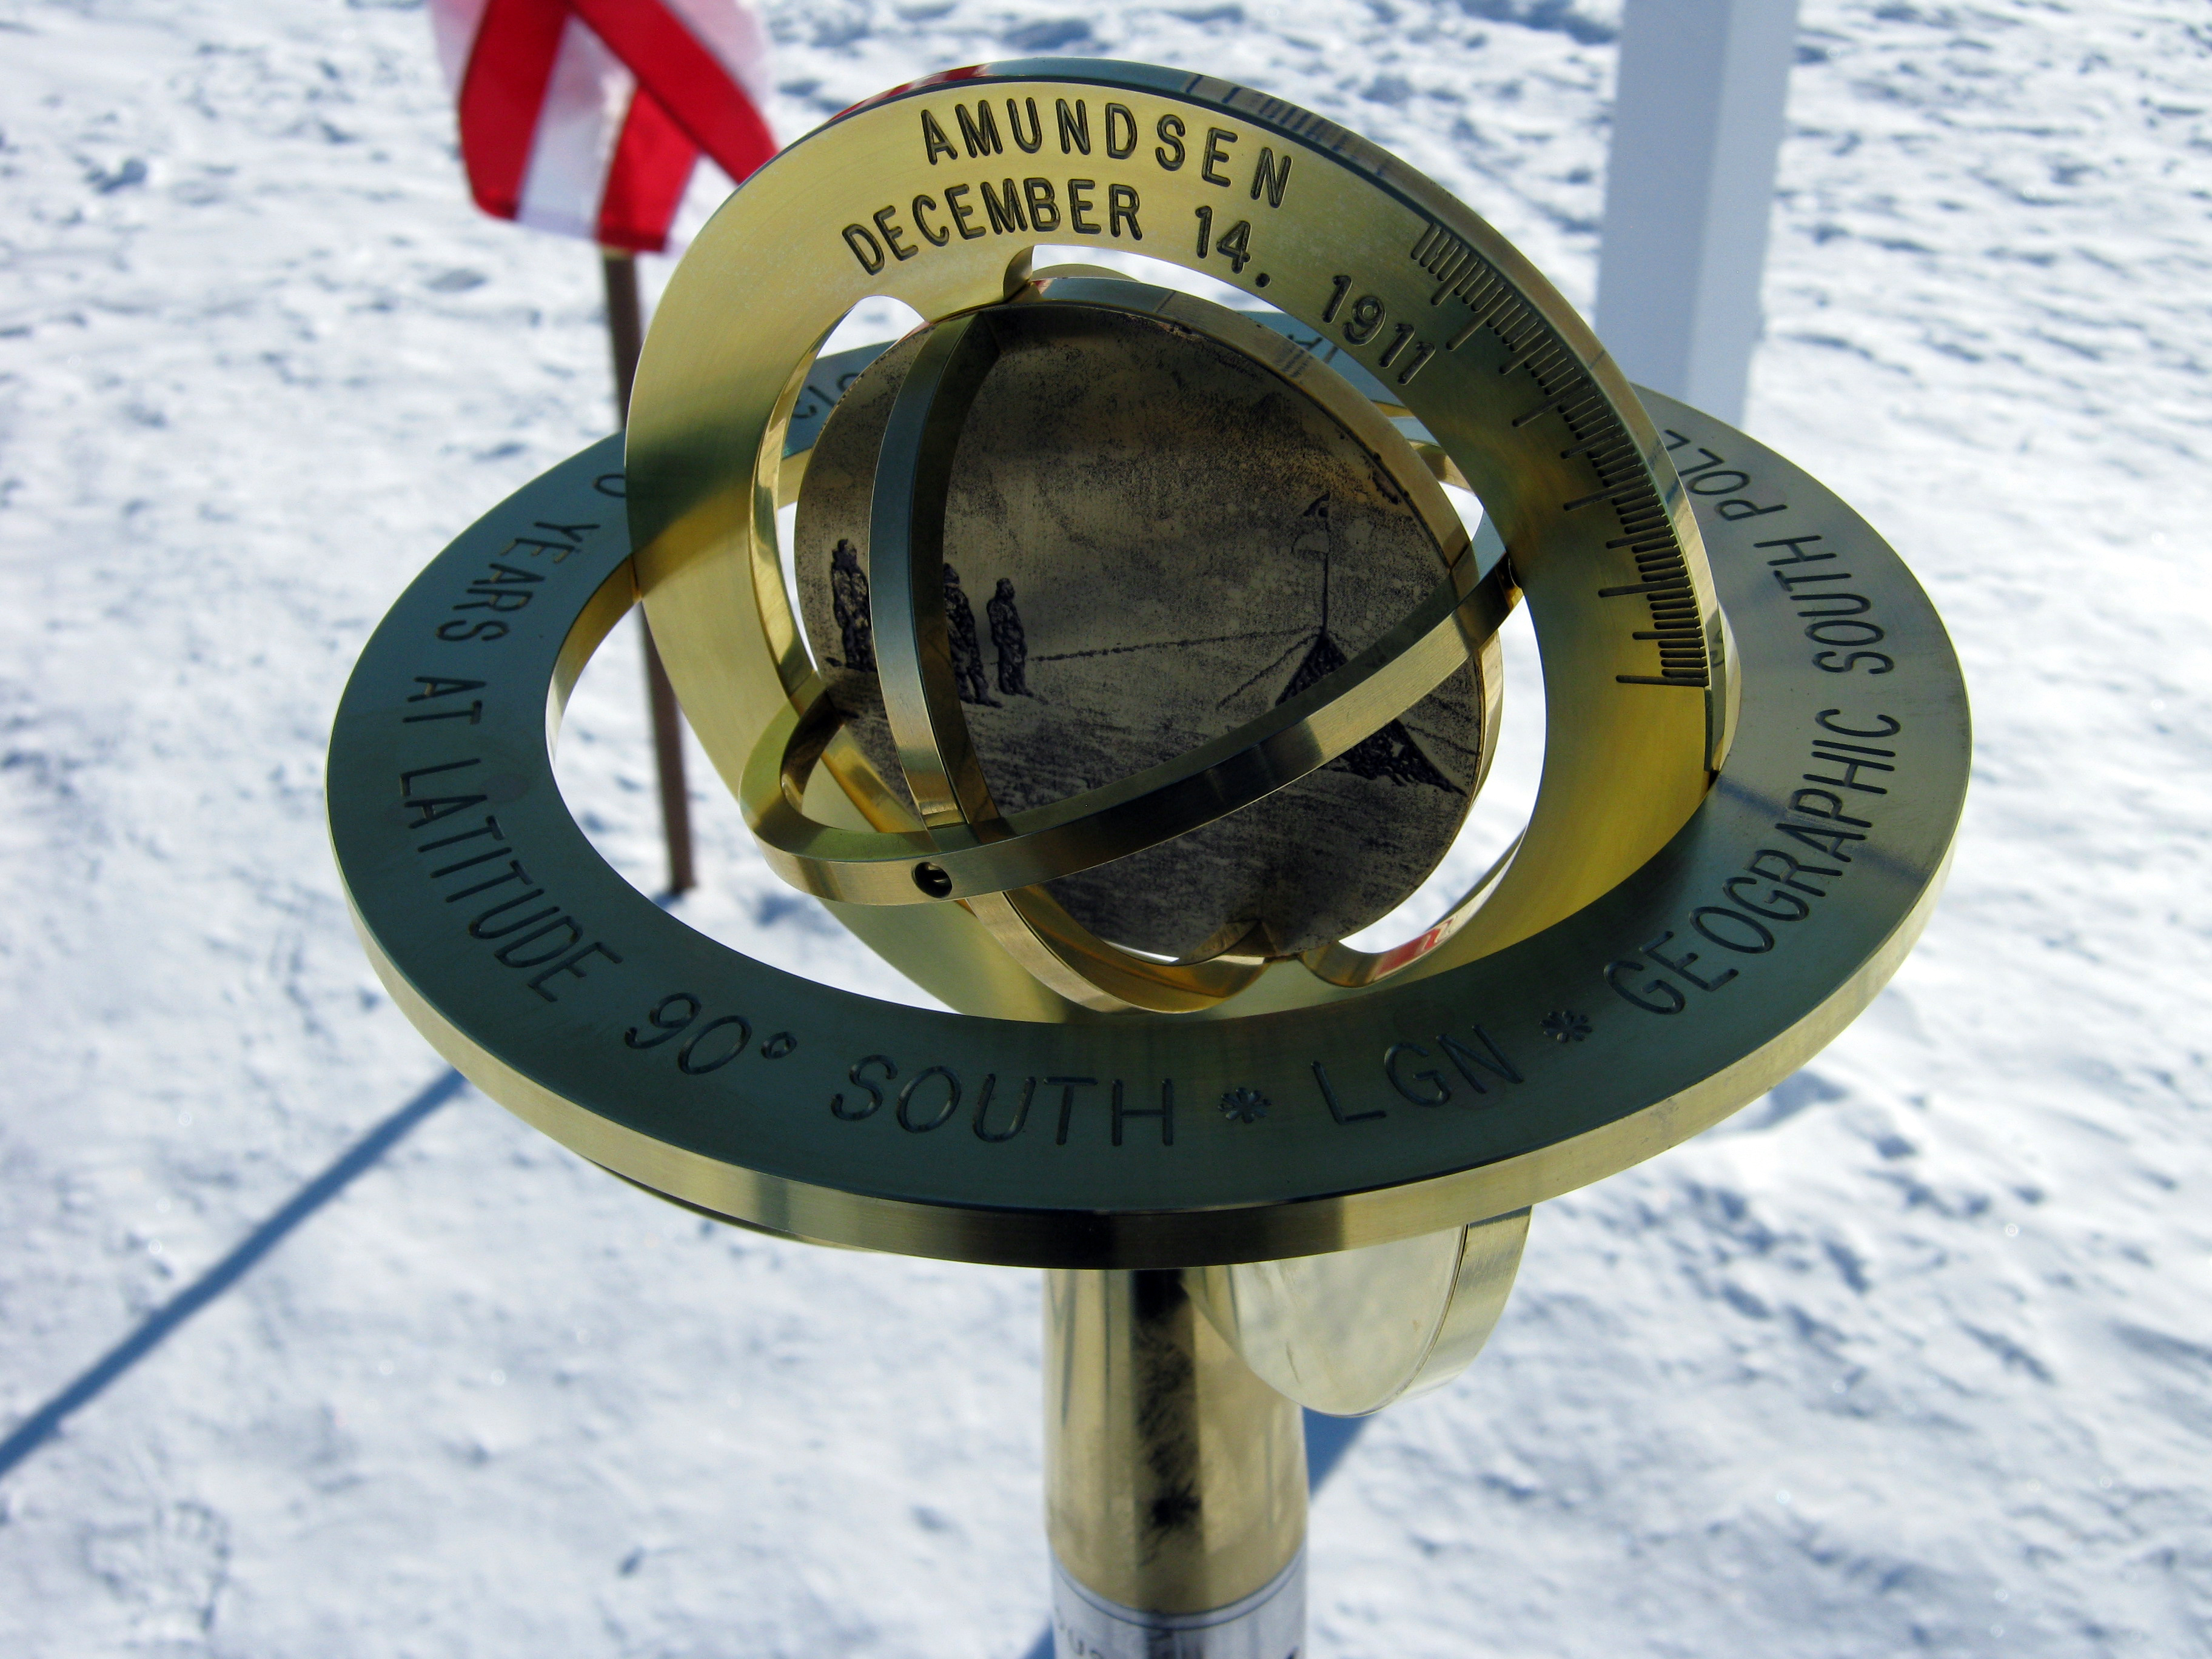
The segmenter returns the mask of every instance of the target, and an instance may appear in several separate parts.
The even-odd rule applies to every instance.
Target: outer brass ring
[[[779,1232],[869,1248],[1005,1263],[1108,1268],[1275,1259],[1399,1239],[1518,1209],[1620,1170],[1698,1131],[1780,1079],[1846,1025],[1893,972],[1932,909],[1962,802],[1970,752],[1964,691],[1948,638],[1917,583],[1863,520],[1802,471],[1718,422],[1646,392],[1676,452],[1745,475],[1741,494],[1697,496],[1751,692],[1723,774],[1675,837],[1622,883],[1559,924],[1461,967],[1306,1008],[1231,1021],[989,1019],[884,1004],[777,971],[696,934],[623,882],[583,838],[553,782],[548,728],[582,662],[635,598],[611,440],[546,475],[466,531],[408,590],[365,649],[337,717],[328,777],[332,842],[360,929],[386,987],[444,1055],[496,1099],[591,1159],[680,1200]],[[1722,500],[1755,500],[1769,513],[1723,517]]]
[[[1661,439],[1617,369],[1571,308],[1490,226],[1376,147],[1293,106],[1210,78],[1086,59],[985,65],[903,88],[847,112],[755,173],[702,233],[667,289],[640,368],[627,452],[641,585],[665,659],[704,746],[734,791],[782,703],[803,711],[812,697],[811,670],[784,590],[774,517],[782,489],[784,436],[816,349],[840,318],[872,293],[900,298],[933,322],[1005,299],[1022,288],[1040,242],[1136,250],[1232,283],[1331,337],[1387,383],[1479,495],[1499,530],[1541,641],[1551,731],[1538,802],[1522,848],[1475,914],[1397,977],[1437,975],[1538,933],[1595,900],[1656,855],[1696,810],[1728,745],[1735,675],[1697,521]],[[949,908],[902,917],[841,912],[862,939],[896,958],[926,954],[925,983],[961,1010],[1025,1019],[1083,1019],[1090,1010],[1009,964],[988,927]],[[1322,1004],[1345,992],[1291,965],[1273,968],[1219,1014]],[[858,830],[879,815],[881,796],[833,744],[825,768],[852,795],[809,810]],[[1033,103],[1043,119],[1035,149],[1008,128]]]

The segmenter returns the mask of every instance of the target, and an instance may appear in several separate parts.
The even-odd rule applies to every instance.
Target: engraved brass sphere
[[[1041,982],[1095,1010],[1177,1012],[1220,1003],[1286,957],[1342,974],[1340,938],[1391,910],[1442,858],[1488,769],[1500,708],[1497,626],[1518,597],[1502,559],[1482,570],[1438,482],[1369,399],[1273,328],[1188,296],[1129,282],[1045,275],[1007,302],[919,330],[871,362],[830,413],[807,463],[795,539],[801,610],[823,685],[775,760],[775,791],[748,799],[760,841],[780,871],[818,896],[879,902],[902,864],[916,892],[964,904]],[[933,840],[929,856],[884,836],[875,861],[818,851],[799,807],[815,759],[842,732],[860,750],[839,775],[855,805],[890,794]],[[952,559],[998,574],[986,638]]]

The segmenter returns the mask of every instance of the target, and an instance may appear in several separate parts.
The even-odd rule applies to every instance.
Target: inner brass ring
[[[1351,662],[1275,708],[1176,759],[1042,809],[1008,817],[992,798],[952,680],[941,593],[945,511],[957,435],[996,356],[995,307],[938,324],[924,343],[896,402],[878,459],[871,546],[878,550],[872,604],[882,685],[901,763],[925,827],[872,833],[837,830],[805,815],[805,785],[843,719],[822,687],[793,718],[773,722],[751,756],[743,792],[750,822],[773,866],[804,891],[852,902],[902,904],[958,898],[1014,957],[1061,994],[1100,1011],[1177,1012],[1210,1005],[1245,988],[1264,968],[1264,941],[1224,938],[1188,960],[1169,963],[1117,948],[1075,921],[1039,884],[1126,856],[1237,811],[1340,757],[1464,665],[1494,714],[1498,663],[1487,647],[1518,598],[1503,560],[1479,578],[1465,530],[1413,454],[1352,387],[1309,359],[1302,386],[1362,430],[1367,453],[1395,478],[1445,554],[1449,573],[1424,603]],[[1022,301],[1165,315],[1237,352],[1279,354],[1282,337],[1259,323],[1187,296],[1128,282],[1046,277],[1024,290]],[[1393,969],[1419,959],[1418,949],[1391,953]],[[1441,926],[1421,936],[1430,945],[1450,936]]]

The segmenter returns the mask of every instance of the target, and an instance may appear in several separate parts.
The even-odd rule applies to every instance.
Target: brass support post
[[[1051,1270],[1046,1274],[1046,1480],[1048,1533],[1054,1560],[1054,1634],[1060,1659],[1292,1659],[1304,1644],[1307,1478],[1300,1408],[1259,1379],[1228,1346],[1192,1300],[1182,1270],[1104,1271]]]

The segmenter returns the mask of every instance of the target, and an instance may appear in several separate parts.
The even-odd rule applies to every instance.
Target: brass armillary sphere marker
[[[1296,1407],[1360,1413],[1450,1378],[1483,1343],[1510,1290],[1532,1206],[1676,1144],[1766,1090],[1842,1030],[1895,970],[1935,903],[1969,758],[1964,688],[1942,625],[1898,557],[1832,493],[1741,433],[1625,382],[1569,307],[1478,217],[1396,161],[1313,115],[1227,83],[1126,64],[1040,61],[985,66],[887,93],[797,143],[733,195],[677,270],[644,353],[627,446],[597,445],[494,508],[418,578],[367,647],[338,715],[329,775],[333,841],[362,937],[392,994],[444,1054],[501,1103],[621,1176],[714,1215],[810,1241],[1048,1268],[1048,1489],[1063,1653],[1287,1656],[1303,1644],[1304,1473]],[[700,937],[633,890],[590,848],[558,795],[549,752],[566,693],[605,633],[642,596],[687,713],[774,866],[955,1012],[888,1005],[791,976]],[[1539,799],[1509,854],[1414,939],[1379,952],[1344,944],[1420,884],[1477,803],[1499,722],[1498,625],[1525,603],[1542,653],[1547,730]],[[1042,244],[1139,252],[1244,290],[1247,313],[1091,268],[1036,269]],[[874,295],[911,304],[924,323],[890,349],[817,357],[835,324]],[[1472,538],[1439,481],[1470,488],[1484,511]]]

